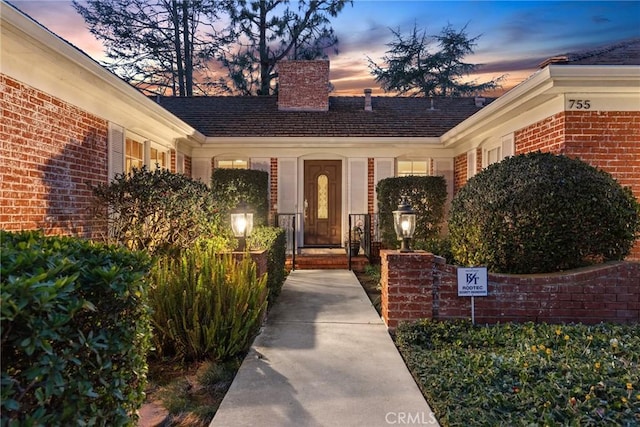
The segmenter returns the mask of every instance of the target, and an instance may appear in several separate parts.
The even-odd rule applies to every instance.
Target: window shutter
[[[513,156],[515,152],[514,141],[514,136],[513,134],[509,134],[502,137],[502,158]]]
[[[177,173],[184,173],[185,165],[185,157],[183,153],[177,153],[176,163],[176,169]]]
[[[467,179],[469,179],[475,175],[476,174],[477,160],[476,162],[477,156],[476,149],[467,152]]]
[[[367,177],[367,158],[353,158],[348,160],[348,212],[354,214],[360,214],[367,213],[368,198]]]
[[[377,213],[377,193],[375,188],[380,180],[391,177],[395,176],[395,158],[376,158],[374,162],[374,209]]]
[[[447,190],[448,196],[451,197],[453,193],[454,173],[454,162],[452,158],[434,158],[433,161],[433,176],[442,176],[446,179]]]
[[[193,158],[192,161],[192,178],[200,181],[209,186],[210,184],[212,172],[211,163],[211,158]]]
[[[278,199],[277,204],[279,213],[296,213],[297,187],[297,158],[278,158]]]
[[[113,180],[117,174],[121,174],[124,172],[125,154],[125,149],[124,128],[113,123],[109,123],[108,132],[109,132],[108,139],[108,179],[110,183]]]

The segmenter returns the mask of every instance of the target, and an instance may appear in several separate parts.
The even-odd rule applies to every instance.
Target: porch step
[[[348,269],[348,258],[346,254],[306,254],[301,254],[295,256],[295,269],[299,270],[320,269]],[[351,258],[351,269],[357,271],[364,271],[364,266],[369,263],[367,258],[362,255]],[[292,257],[288,256],[285,265],[288,271],[290,271],[292,266]]]

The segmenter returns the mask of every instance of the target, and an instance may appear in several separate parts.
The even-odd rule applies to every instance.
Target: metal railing
[[[360,246],[363,250],[365,255],[370,262],[376,261],[375,259],[379,254],[373,250],[374,245],[379,245],[379,239],[378,214],[349,214],[348,221],[348,237],[347,241],[348,267],[351,271],[352,267],[352,258],[354,255],[350,249],[353,237],[353,233],[351,233],[354,229],[358,230],[360,237]]]
[[[364,254],[370,262],[378,262],[377,258],[380,254],[374,247],[379,249],[380,233],[378,223],[378,214],[348,214],[348,230],[353,230],[354,227],[360,230],[359,236],[360,242],[359,247],[363,250]],[[296,255],[298,251],[297,240],[297,225],[299,214],[293,213],[279,213],[277,216],[277,226],[285,230],[286,242],[285,254],[291,254],[292,260],[292,269],[295,269],[295,265]],[[350,249],[352,241],[352,233],[348,232],[348,237],[345,241],[348,259],[348,268],[352,270],[352,257],[355,256]]]

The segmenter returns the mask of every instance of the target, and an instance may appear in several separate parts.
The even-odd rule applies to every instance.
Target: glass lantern
[[[241,202],[231,214],[231,227],[235,237],[239,238],[240,244],[239,250],[244,250],[246,243],[246,237],[251,234],[253,227],[253,213],[249,210],[244,202]]]
[[[398,240],[402,241],[401,245],[400,252],[413,252],[410,246],[410,242],[414,235],[416,223],[416,216],[410,205],[408,203],[405,197],[403,197],[396,211],[393,211],[394,221],[394,229],[397,236]]]

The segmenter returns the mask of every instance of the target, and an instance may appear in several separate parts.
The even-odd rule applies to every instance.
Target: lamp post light
[[[403,197],[396,211],[393,211],[394,219],[394,227],[398,240],[402,240],[400,252],[414,252],[411,248],[410,242],[415,231],[416,221],[416,216],[410,205],[408,203],[405,197]]]
[[[240,202],[236,208],[231,212],[231,225],[234,236],[238,238],[239,242],[238,251],[244,251],[246,247],[246,238],[251,234],[253,227],[253,214],[244,202]]]

